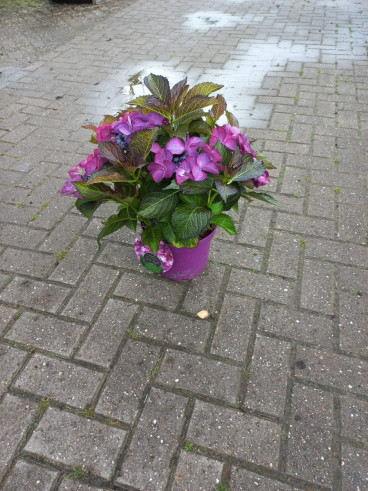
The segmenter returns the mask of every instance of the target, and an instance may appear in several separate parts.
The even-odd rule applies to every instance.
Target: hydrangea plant
[[[186,77],[171,88],[167,79],[160,75],[151,74],[144,78],[144,83],[152,95],[139,97],[127,103],[127,107],[115,116],[107,115],[98,127],[91,125],[83,127],[94,131],[91,140],[97,147],[92,154],[69,171],[69,178],[61,192],[77,197],[76,206],[89,220],[101,204],[113,201],[117,206],[116,213],[106,220],[97,240],[100,246],[102,238],[125,226],[135,231],[139,223],[143,229],[139,240],[140,247],[148,246],[156,255],[163,243],[180,247],[196,247],[201,239],[217,226],[224,228],[229,234],[237,234],[233,220],[227,212],[238,209],[238,199],[243,198],[249,201],[256,199],[275,204],[273,197],[256,189],[270,182],[268,170],[274,168],[266,159],[256,155],[246,134],[239,129],[239,123],[233,114],[228,111],[226,101],[222,95],[210,95],[224,87],[210,82],[201,83],[189,88]]]

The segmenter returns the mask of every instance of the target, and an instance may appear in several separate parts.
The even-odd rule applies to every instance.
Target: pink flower
[[[112,124],[105,124],[96,128],[97,136],[97,141],[100,142],[110,141],[111,137],[115,136],[112,130]]]
[[[266,185],[270,183],[269,174],[267,170],[266,170],[264,174],[256,179],[252,179],[252,181],[255,187],[258,188],[258,187]]]
[[[154,161],[148,165],[148,169],[151,174],[154,181],[158,183],[164,178],[168,178],[172,177],[172,176],[175,171],[176,167],[172,160],[173,156],[171,152],[165,148],[164,150],[160,148],[157,152],[155,156]]]
[[[255,153],[251,148],[249,140],[246,135],[241,133],[240,129],[234,126],[228,124],[223,125],[214,129],[210,138],[210,146],[212,147],[217,144],[218,139],[226,147],[233,151],[235,150],[236,146],[238,146],[240,150],[241,154],[248,153],[252,154],[255,159],[256,155]]]
[[[62,194],[70,195],[74,195],[76,198],[83,199],[83,196],[80,195],[76,188],[74,184],[72,183],[76,181],[77,180],[72,181],[72,179],[68,179],[65,184],[61,191]]]

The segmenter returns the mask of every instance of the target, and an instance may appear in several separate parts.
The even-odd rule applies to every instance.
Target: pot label
[[[140,256],[140,261],[143,266],[150,271],[156,273],[162,273],[164,270],[161,260],[155,255],[152,253],[147,253],[145,254]]]

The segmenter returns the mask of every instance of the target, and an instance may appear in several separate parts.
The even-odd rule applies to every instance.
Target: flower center
[[[179,167],[180,163],[184,161],[186,157],[186,153],[185,152],[179,155],[175,155],[172,160],[176,167]]]

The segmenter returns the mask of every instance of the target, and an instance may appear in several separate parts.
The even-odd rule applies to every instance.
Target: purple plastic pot
[[[169,247],[173,253],[174,261],[172,268],[168,271],[160,274],[163,277],[174,281],[191,280],[202,274],[206,267],[208,260],[209,252],[212,239],[214,237],[216,229],[214,229],[208,236],[201,240],[196,248],[177,248],[171,245]]]

